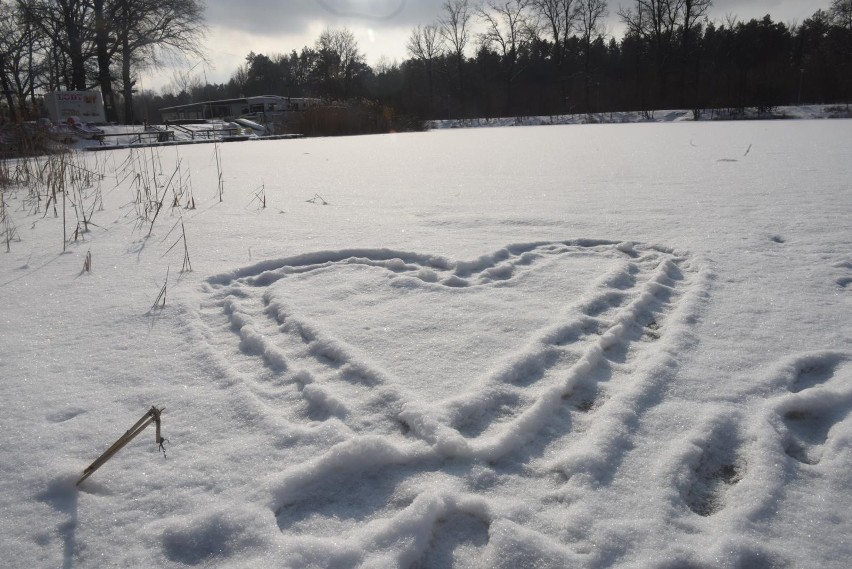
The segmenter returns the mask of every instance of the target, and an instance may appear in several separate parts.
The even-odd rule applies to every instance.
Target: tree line
[[[177,76],[163,94],[139,93],[136,117],[156,118],[158,108],[194,102],[268,94],[336,100],[366,99],[394,107],[398,112],[425,119],[652,110],[669,108],[742,110],[752,106],[764,111],[780,105],[807,102],[833,104],[852,100],[852,0],[834,0],[798,25],[776,22],[769,16],[744,22],[729,14],[723,21],[711,20],[712,0],[633,0],[615,10],[623,32],[620,39],[605,35],[610,10],[606,0],[446,0],[436,21],[412,29],[406,45],[408,58],[401,62],[384,61],[369,67],[352,33],[346,29],[326,29],[312,46],[277,54],[249,54],[227,83],[211,84],[188,72]],[[13,11],[15,18],[2,18],[2,23],[28,39],[18,45],[35,47],[12,53],[2,46],[3,89],[10,101],[27,93],[34,97],[38,87],[74,87],[99,85],[107,100],[111,95],[109,67],[119,66],[126,122],[133,119],[134,72],[165,48],[198,54],[202,27],[202,9],[197,0],[18,0],[14,4],[0,0],[0,5]],[[86,17],[66,18],[35,11],[44,6],[86,8]],[[166,7],[181,14],[171,33],[153,24]],[[126,6],[144,7],[132,18],[124,14]],[[41,67],[26,66],[33,52]],[[67,22],[84,22],[72,32]]]
[[[163,64],[171,55],[203,55],[201,41],[205,32],[203,0],[0,0],[0,83],[7,114],[14,119],[28,118],[38,112],[38,96],[47,91],[99,89],[103,95],[107,120],[119,121],[119,108],[123,107],[123,121],[133,123],[133,100],[139,74],[142,70]]]
[[[150,104],[164,106],[205,100],[266,94],[333,99],[364,98],[387,103],[401,112],[427,119],[638,110],[723,108],[738,111],[752,106],[765,111],[779,105],[805,102],[836,103],[852,100],[852,0],[835,0],[796,26],[774,21],[769,16],[744,22],[728,15],[722,23],[711,21],[711,0],[636,0],[616,12],[625,32],[620,39],[605,37],[604,24],[610,12],[606,0],[486,0],[479,5],[470,0],[447,0],[437,21],[411,29],[405,61],[368,66],[348,30],[326,30],[315,44],[287,54],[251,54],[226,84],[204,84],[189,77]]]

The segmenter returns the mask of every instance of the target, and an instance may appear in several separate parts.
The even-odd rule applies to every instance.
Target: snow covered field
[[[523,127],[442,131],[416,134],[222,144],[223,201],[219,203],[214,145],[85,154],[87,168],[105,174],[92,230],[62,253],[62,215],[35,213],[24,188],[5,195],[19,238],[0,259],[0,380],[3,385],[0,457],[0,549],[5,567],[849,567],[852,540],[852,120]],[[152,405],[162,406],[167,458],[157,450],[152,429],[144,432],[76,490],[78,475]],[[137,190],[145,177],[165,203],[153,225],[140,223]],[[170,208],[177,161],[182,188],[190,178],[196,209]],[[183,254],[181,215],[193,271],[181,273]],[[150,310],[169,271],[166,306]],[[82,196],[93,206],[98,182]],[[93,270],[82,270],[89,251]]]

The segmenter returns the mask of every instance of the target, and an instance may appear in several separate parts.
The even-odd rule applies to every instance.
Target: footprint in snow
[[[846,358],[839,354],[824,354],[803,358],[796,363],[796,373],[789,390],[795,394],[792,401],[786,398],[779,406],[778,410],[786,439],[784,448],[787,455],[803,464],[816,465],[822,460],[825,446],[832,428],[852,411],[852,393],[839,393],[831,388],[842,383],[837,377],[838,372],[844,369],[841,365]]]
[[[795,378],[790,387],[791,392],[796,393],[825,383],[833,377],[836,368],[840,360],[838,357],[820,356],[815,357],[803,358],[796,363],[796,369]]]
[[[74,408],[70,408],[54,412],[46,416],[46,419],[52,423],[61,423],[66,422],[80,415],[85,413],[85,410]]]
[[[693,467],[692,479],[683,496],[687,506],[695,513],[701,516],[708,517],[722,510],[726,504],[726,496],[729,490],[743,478],[746,472],[746,462],[740,451],[742,441],[734,423],[725,423],[716,427],[706,441],[697,462]]]
[[[835,280],[837,286],[842,289],[849,289],[852,284],[852,277],[848,273],[839,277]],[[832,267],[838,269],[845,269],[848,271],[852,270],[852,260],[847,259],[832,263]]]
[[[786,454],[804,464],[811,465],[818,465],[823,455],[823,446],[826,442],[831,427],[848,413],[848,408],[841,415],[838,409],[820,409],[822,410],[807,411],[791,410],[784,414],[784,421],[790,431],[789,439],[785,447]]]
[[[484,550],[489,541],[489,524],[473,515],[461,512],[456,512],[445,519],[439,520],[433,530],[433,534],[430,546],[419,560],[412,565],[412,569],[423,569],[462,566],[466,560],[480,559]]]

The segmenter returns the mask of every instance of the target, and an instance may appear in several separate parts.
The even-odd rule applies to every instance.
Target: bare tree
[[[98,70],[98,81],[105,105],[105,113],[107,121],[116,121],[118,117],[115,105],[112,76],[110,71],[111,61],[115,51],[115,44],[109,40],[109,15],[107,11],[107,0],[93,0],[92,4],[94,16],[95,34],[95,47]]]
[[[469,0],[446,0],[442,6],[443,12],[439,19],[439,27],[440,33],[456,62],[458,76],[460,103],[464,114],[465,102],[464,75],[463,71],[465,52],[470,40],[470,25],[473,14],[473,10]]]
[[[584,73],[585,81],[585,106],[588,112],[590,108],[591,62],[591,49],[592,41],[602,35],[602,29],[603,21],[608,14],[607,4],[606,0],[579,0],[577,9],[579,30],[582,35]]]
[[[666,100],[669,70],[673,39],[677,28],[681,21],[683,0],[635,0],[635,6],[631,8],[620,8],[618,13],[623,22],[627,25],[629,31],[645,39],[651,43],[655,58],[659,89],[659,101],[665,105]]]
[[[86,63],[92,56],[92,31],[94,27],[92,23],[93,13],[89,0],[18,0],[18,5],[28,20],[50,38],[53,47],[66,56],[70,65],[70,74],[65,77],[66,87],[73,90],[83,90],[87,89],[86,72]]]
[[[8,62],[9,54],[4,40],[0,45],[0,86],[3,90],[3,94],[6,99],[9,110],[10,116],[13,121],[17,119],[17,114],[15,102],[9,79],[11,75]],[[0,31],[5,31],[1,27]]]
[[[8,90],[7,101],[13,92],[22,108],[27,106],[28,96],[30,109],[36,107],[36,90],[42,87],[44,72],[46,37],[26,15],[16,2],[0,1],[0,57],[3,61],[0,66],[6,73],[4,90]]]
[[[204,86],[201,77],[197,74],[188,73],[181,71],[173,71],[171,77],[171,79],[165,90],[172,93],[179,99],[187,99],[191,98],[192,93],[198,91]],[[246,73],[247,66],[239,66]]]
[[[200,42],[206,31],[204,23],[204,6],[201,0],[111,0],[115,3],[114,14],[114,30],[116,34],[117,48],[121,55],[121,75],[125,108],[125,122],[130,124],[134,121],[132,98],[136,81],[133,70],[147,66],[160,67],[166,57],[192,55],[203,59],[204,53]]]
[[[426,69],[429,94],[429,108],[430,112],[434,110],[434,60],[440,56],[444,48],[443,41],[437,25],[418,26],[412,30],[407,45],[407,51],[411,57],[423,63]]]
[[[618,13],[622,20],[627,26],[629,30],[638,34],[643,37],[652,39],[656,43],[660,44],[672,39],[675,30],[680,21],[682,12],[681,8],[684,0],[635,0],[635,8],[619,9]]]
[[[433,24],[425,26],[418,26],[413,29],[407,43],[407,51],[411,57],[424,61],[432,60],[439,56],[443,49],[443,40],[436,25]]]
[[[686,84],[687,70],[691,48],[693,32],[697,22],[706,16],[712,4],[712,0],[683,0],[682,9],[681,46],[681,107],[686,107]],[[700,72],[696,66],[695,73],[695,80],[697,84]]]
[[[366,69],[363,55],[361,53],[354,34],[347,28],[333,30],[327,28],[316,41],[316,49],[319,54],[319,70],[323,81],[326,85],[327,94],[348,99],[351,93],[353,82]]]
[[[563,103],[568,100],[567,79],[567,40],[577,28],[578,9],[578,0],[532,0],[532,6],[537,13],[539,22],[553,41],[552,61],[556,75],[559,79],[560,90]]]
[[[682,4],[681,8],[682,12],[683,34],[687,35],[691,33],[692,29],[698,21],[706,16],[712,5],[712,0],[682,0]]]
[[[479,36],[482,44],[490,48],[496,48],[503,61],[506,93],[506,104],[507,112],[512,108],[512,85],[522,70],[519,66],[519,50],[534,37],[535,32],[529,11],[530,0],[509,0],[499,3],[495,0],[487,0],[486,4],[477,10],[486,30]]]
[[[17,120],[17,107],[15,99],[16,93],[19,100],[23,97],[21,88],[13,89],[14,82],[20,82],[20,69],[21,51],[25,44],[23,30],[14,6],[5,2],[0,1],[0,83],[12,120]]]
[[[561,67],[561,62],[564,58],[564,48],[566,40],[576,28],[578,0],[531,0],[531,5],[537,14],[544,27],[554,43],[553,55],[557,68]]]
[[[829,11],[834,24],[847,30],[852,32],[852,0],[833,0]]]

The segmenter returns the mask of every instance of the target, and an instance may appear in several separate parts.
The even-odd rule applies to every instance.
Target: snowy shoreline
[[[523,126],[577,125],[584,124],[618,124],[719,121],[762,120],[779,120],[798,119],[803,120],[840,119],[852,118],[852,112],[848,105],[801,105],[776,107],[773,111],[761,113],[756,108],[746,108],[741,113],[720,109],[700,109],[697,119],[694,110],[669,110],[585,113],[552,115],[467,119],[435,120],[425,121],[429,129]]]

